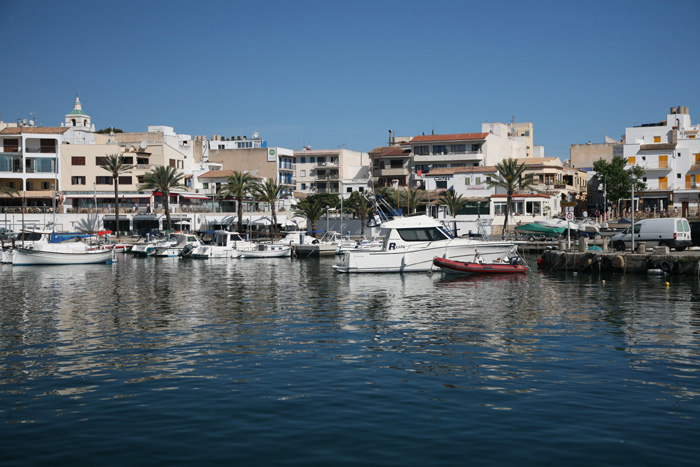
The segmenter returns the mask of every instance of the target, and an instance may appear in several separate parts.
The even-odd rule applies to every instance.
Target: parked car
[[[666,246],[674,248],[678,251],[683,251],[688,247],[692,246],[691,237],[691,228],[686,218],[659,218],[657,219],[645,219],[637,222],[624,231],[613,236],[611,240],[613,246],[616,250],[623,251],[628,247],[631,247],[632,237],[631,231],[633,230],[634,238],[635,243],[640,242],[644,242],[649,246]]]
[[[691,240],[692,246],[700,246],[700,221],[691,221],[693,222],[689,222],[691,231]]]

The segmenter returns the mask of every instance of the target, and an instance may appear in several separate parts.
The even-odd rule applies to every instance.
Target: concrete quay
[[[552,249],[544,251],[538,262],[538,268],[545,271],[550,270],[581,272],[585,271],[596,272],[629,273],[684,275],[700,275],[700,251],[694,250],[679,252],[672,252],[666,247],[657,247],[652,250],[640,249],[636,252],[620,252],[597,250],[566,250]]]

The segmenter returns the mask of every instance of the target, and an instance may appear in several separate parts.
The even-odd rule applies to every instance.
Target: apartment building
[[[7,127],[0,131],[0,186],[17,190],[18,194],[14,196],[7,194],[0,194],[0,205],[13,209],[20,206],[25,202],[28,207],[51,206],[59,201],[58,194],[61,189],[60,171],[61,153],[63,136],[68,129],[59,127],[40,127],[19,125],[12,127]]]
[[[671,108],[664,121],[626,128],[624,150],[624,156],[627,160],[627,168],[637,165],[643,168],[645,173],[643,179],[647,186],[647,190],[639,194],[639,209],[665,210],[671,207],[681,208],[683,213],[687,213],[689,204],[700,204],[700,124],[692,125],[688,108],[683,106]]]
[[[363,192],[369,188],[369,154],[346,149],[337,149],[333,150],[309,150],[295,151],[294,155],[296,162],[296,191],[305,194],[328,193],[342,195],[347,198],[355,191]]]
[[[370,152],[373,162],[372,180],[375,186],[389,186],[393,185],[419,187],[425,186],[425,175],[435,169],[484,166],[493,166],[507,158],[529,158],[544,157],[544,148],[533,144],[533,123],[518,123],[506,124],[494,122],[482,124],[481,132],[471,133],[421,135],[397,140],[391,133],[389,146],[378,148]]]
[[[170,166],[184,172],[185,165],[192,162],[191,139],[186,135],[177,135],[171,127],[157,126],[149,126],[147,132],[119,133],[106,136],[108,144],[64,144],[62,150],[62,168],[61,175],[65,212],[78,212],[83,209],[116,207],[112,176],[100,167],[108,155],[122,154],[126,164],[133,165],[133,169],[119,177],[120,205],[127,206],[138,209],[157,208],[164,203],[160,194],[142,190],[145,174],[160,166]],[[206,197],[182,190],[171,194],[171,203],[175,206],[184,206],[195,204]]]

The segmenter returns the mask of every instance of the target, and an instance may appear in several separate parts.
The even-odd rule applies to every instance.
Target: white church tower
[[[95,144],[95,136],[94,138],[95,126],[91,122],[90,117],[82,110],[82,106],[78,95],[74,103],[74,109],[65,116],[65,122],[61,125],[70,128],[64,135],[63,142],[71,144]]]

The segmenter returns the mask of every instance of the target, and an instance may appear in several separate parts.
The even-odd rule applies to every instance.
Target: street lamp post
[[[634,236],[635,224],[635,216],[634,193],[634,186],[637,180],[636,175],[629,175],[629,179],[631,183],[631,223],[632,221],[631,228],[631,245],[632,251],[634,254],[635,248]]]

